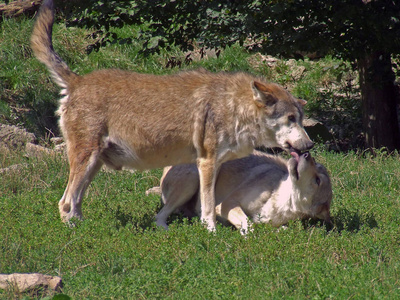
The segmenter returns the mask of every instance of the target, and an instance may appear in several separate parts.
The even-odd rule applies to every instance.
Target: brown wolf
[[[309,218],[323,219],[327,224],[331,223],[330,212],[330,206],[332,198],[332,189],[330,179],[327,170],[320,164],[316,163],[308,152],[301,154],[293,153],[293,157],[287,161],[279,157],[266,154],[255,150],[252,155],[239,159],[229,161],[223,164],[217,177],[215,190],[216,204],[216,215],[228,221],[244,234],[248,233],[250,222],[249,218],[256,223],[270,223],[274,226],[284,225],[290,220]],[[187,216],[199,215],[200,207],[198,199],[199,183],[199,174],[195,164],[183,164],[165,168],[161,182],[161,196],[164,206],[156,217],[157,225],[168,228],[166,222],[169,215],[175,211],[181,211]]]
[[[201,217],[210,230],[215,229],[214,188],[216,175],[219,167],[223,162],[250,154],[253,148],[260,145],[286,149],[305,150],[314,146],[302,126],[304,100],[297,100],[282,87],[244,73],[211,73],[203,70],[184,72],[175,75],[161,76],[142,74],[113,69],[95,71],[84,76],[74,74],[55,52],[52,45],[52,28],[54,20],[53,1],[46,0],[42,5],[32,33],[31,44],[35,55],[50,71],[56,83],[61,86],[63,95],[58,112],[61,131],[66,141],[70,170],[68,185],[59,203],[61,218],[66,221],[73,217],[82,218],[81,205],[85,190],[103,164],[120,170],[123,166],[143,170],[185,163],[196,162],[200,171]]]

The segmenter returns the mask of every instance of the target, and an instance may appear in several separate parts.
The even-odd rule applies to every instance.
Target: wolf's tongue
[[[295,158],[298,163],[299,161],[299,154],[297,152],[293,151],[291,151],[290,154],[291,154],[293,158]]]

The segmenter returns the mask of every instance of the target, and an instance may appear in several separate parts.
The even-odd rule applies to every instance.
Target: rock
[[[8,125],[0,124],[0,146],[14,148],[20,148],[24,146],[28,143],[35,143],[36,139],[35,135],[32,133],[27,132],[25,129],[22,129],[16,126],[12,126]]]
[[[44,156],[53,155],[56,153],[54,150],[38,145],[31,143],[27,143],[25,146],[25,151],[27,156],[30,157],[35,157],[39,158]]]
[[[293,80],[297,81],[301,79],[302,78],[304,73],[305,73],[306,69],[304,66],[297,66],[299,67],[295,67],[292,71],[291,75],[293,79]]]
[[[55,152],[56,151],[58,153],[62,153],[66,154],[66,143],[64,141],[63,137],[54,137],[50,139],[50,140],[53,146]]]
[[[328,128],[324,126],[321,122],[311,118],[308,118],[303,120],[303,125],[311,140],[316,141],[322,140],[322,142],[333,140],[333,135],[329,132]]]
[[[41,1],[43,0],[38,0],[34,1],[30,0],[20,0],[18,1],[10,1],[9,3],[5,4],[0,4],[0,19],[2,16],[9,17],[16,17],[22,15],[32,16],[39,9]]]
[[[269,67],[276,67],[274,66],[278,63],[279,59],[275,57],[269,55],[265,55],[259,54],[259,56],[262,62],[266,63]]]
[[[50,139],[51,143],[55,146],[59,145],[64,143],[64,141],[63,137],[54,137]]]
[[[65,153],[66,151],[66,143],[62,143],[54,146],[54,151],[56,151],[58,153]]]
[[[157,195],[161,195],[161,187],[159,186],[155,186],[151,188],[146,191],[145,193],[147,196],[153,194]]]
[[[33,290],[40,288],[53,289],[51,290],[59,291],[62,286],[62,279],[57,276],[51,276],[38,273],[29,273],[25,274],[21,273],[16,273],[12,274],[0,274],[0,289],[18,289],[19,292],[23,292]]]
[[[37,145],[37,140],[34,134],[29,132],[25,129],[10,125],[0,124],[0,149],[5,148],[10,150],[15,149],[25,149],[28,156],[40,156],[44,154],[65,153],[66,145],[62,137],[54,137],[50,139],[52,147],[48,148]]]
[[[13,172],[14,171],[18,171],[28,166],[28,164],[14,164],[16,165],[12,165],[6,168],[0,168],[0,174],[5,173]]]
[[[216,58],[219,56],[220,52],[219,50],[202,47],[200,48],[198,48],[191,51],[185,52],[185,58],[186,60],[189,59],[192,61],[200,61],[201,59]]]

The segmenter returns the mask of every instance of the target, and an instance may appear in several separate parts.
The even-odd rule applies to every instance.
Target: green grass
[[[400,196],[400,162],[397,155],[378,154],[375,158],[358,153],[339,154],[316,149],[313,154],[331,172],[334,194],[332,213],[335,227],[330,231],[315,222],[291,222],[285,230],[278,230],[268,225],[259,225],[244,239],[237,230],[219,225],[215,234],[209,233],[199,222],[173,217],[169,232],[156,228],[153,218],[161,206],[157,196],[145,196],[145,190],[159,183],[161,170],[140,173],[118,172],[114,173],[102,172],[95,178],[84,200],[83,209],[86,219],[73,228],[65,226],[59,219],[57,203],[66,185],[68,165],[62,158],[28,159],[18,153],[2,154],[0,161],[6,161],[6,156],[13,158],[13,163],[20,161],[27,164],[21,170],[2,174],[0,188],[0,273],[35,272],[61,276],[64,283],[63,293],[75,299],[253,299],[300,298],[335,299],[396,298],[400,296],[399,284],[400,276]],[[0,291],[0,298],[29,299],[53,296],[53,292],[19,293],[12,291]]]

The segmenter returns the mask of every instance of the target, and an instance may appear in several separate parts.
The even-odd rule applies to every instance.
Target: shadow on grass
[[[332,217],[332,224],[326,224],[324,221],[316,219],[310,219],[302,220],[303,227],[305,230],[311,227],[325,227],[328,232],[332,230],[339,232],[346,231],[354,233],[359,231],[362,227],[366,226],[370,228],[370,229],[378,227],[378,224],[373,214],[360,215],[358,212],[352,212],[346,209],[341,209],[336,215]]]
[[[118,206],[116,211],[115,213],[115,217],[117,221],[116,224],[116,228],[119,229],[122,227],[126,227],[128,223],[132,223],[133,219],[133,217],[130,213],[126,213],[122,211],[120,206]]]
[[[118,206],[115,212],[115,220],[116,218],[115,226],[117,230],[124,227],[131,226],[138,229],[145,230],[150,228],[154,226],[155,222],[155,217],[154,212],[150,211],[148,213],[135,215],[130,212],[126,212],[119,206]]]
[[[362,228],[360,227],[366,226],[372,229],[378,227],[378,224],[373,214],[360,215],[358,212],[351,212],[346,209],[340,209],[333,218],[334,227],[339,233],[343,231],[353,232],[357,232]]]
[[[310,219],[304,220],[302,222],[304,229],[315,226],[320,227],[325,227],[328,232],[332,230],[339,232],[346,231],[354,233],[359,231],[362,227],[366,226],[372,229],[378,227],[378,224],[373,214],[368,214],[362,215],[358,212],[352,212],[346,209],[340,209],[332,218],[332,224],[327,224],[321,220]],[[154,212],[150,212],[140,216],[125,212],[118,206],[115,212],[116,223],[115,225],[117,229],[119,229],[130,225],[139,229],[145,230],[154,227],[155,221],[154,217]],[[168,224],[176,223],[181,224],[190,224],[199,218],[188,218],[181,214],[172,214],[168,219]]]
[[[334,226],[333,224],[329,224],[323,221],[324,220],[314,219],[305,219],[301,221],[304,229],[306,230],[310,228],[311,227],[325,227],[326,231],[328,232],[334,228]]]

